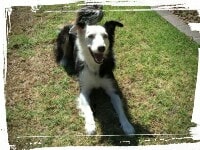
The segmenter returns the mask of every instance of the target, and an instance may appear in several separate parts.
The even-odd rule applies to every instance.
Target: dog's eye
[[[105,34],[104,33],[103,38],[108,38],[108,36],[109,35]]]
[[[87,38],[93,39],[94,37],[94,35],[92,34],[87,36],[89,37]]]

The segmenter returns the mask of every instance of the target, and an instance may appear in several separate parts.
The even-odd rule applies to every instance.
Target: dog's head
[[[113,44],[114,40],[113,41],[115,28],[117,26],[121,27],[124,25],[116,21],[109,21],[104,24],[104,26],[96,25],[87,25],[83,22],[80,22],[75,25],[71,28],[70,33],[76,33],[80,43],[87,49],[82,53],[85,55],[86,59],[89,54],[93,57],[94,61],[98,64],[102,64],[104,60],[107,56],[112,47],[111,45]]]

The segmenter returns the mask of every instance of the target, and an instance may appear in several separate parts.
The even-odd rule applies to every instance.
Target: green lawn
[[[190,140],[171,140],[175,137],[179,137],[188,136],[188,130],[191,125],[191,119],[197,71],[197,53],[198,45],[162,18],[156,12],[150,11],[127,11],[129,12],[118,11],[112,12],[111,9],[125,9],[125,7],[114,7],[104,6],[105,15],[100,25],[109,20],[117,20],[124,24],[124,28],[117,28],[115,44],[116,66],[115,75],[124,96],[123,102],[129,119],[135,127],[137,134],[184,134],[182,135],[163,135],[157,136],[137,135],[134,137],[118,136],[123,134],[116,114],[113,109],[108,97],[101,91],[93,95],[96,105],[96,113],[95,118],[97,129],[97,135],[118,135],[116,136],[84,136],[84,119],[80,117],[76,107],[76,98],[79,92],[78,85],[75,78],[68,77],[63,69],[55,64],[52,50],[58,31],[59,26],[72,22],[75,16],[74,12],[52,13],[43,12],[46,10],[58,10],[62,8],[65,10],[74,10],[78,8],[75,4],[70,7],[63,7],[63,5],[49,6],[42,7],[40,11],[36,13],[27,12],[31,8],[15,8],[11,19],[12,23],[12,32],[9,36],[8,63],[8,69],[6,90],[7,108],[7,119],[10,145],[17,145],[19,149],[45,146],[94,145],[110,146],[113,145],[132,145],[165,144],[192,141]],[[33,136],[43,136],[41,137],[31,137]]]

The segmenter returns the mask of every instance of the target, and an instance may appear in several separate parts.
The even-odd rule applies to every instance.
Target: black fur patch
[[[108,33],[108,37],[110,42],[110,46],[109,49],[113,49],[114,42],[115,28],[118,27],[123,27],[123,24],[119,22],[115,21],[107,21],[104,25],[105,28],[107,33]]]
[[[69,31],[72,26],[73,25],[68,25],[64,27],[59,34],[56,40],[56,45],[54,49],[55,58],[57,63],[60,63],[62,59],[62,64],[64,68],[69,75],[71,75],[75,73],[75,61],[74,48],[76,36],[72,34],[69,34]]]

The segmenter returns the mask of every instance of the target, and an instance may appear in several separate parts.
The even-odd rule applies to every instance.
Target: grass
[[[57,30],[59,26],[71,22],[74,18],[74,13],[45,13],[44,10],[56,10],[61,9],[74,10],[78,8],[74,3],[71,7],[55,6],[43,6],[38,13],[30,13],[27,8],[15,8],[11,20],[13,25],[12,32],[9,36],[8,63],[8,69],[6,90],[7,108],[7,119],[10,144],[16,145],[19,149],[45,146],[94,145],[110,146],[113,145],[135,145],[158,144],[165,144],[181,142],[189,142],[186,140],[171,140],[178,135],[160,136],[146,136],[138,135],[134,137],[118,136],[84,136],[84,119],[80,117],[76,107],[76,98],[79,91],[76,79],[68,77],[62,68],[55,64],[52,51],[54,42],[57,35]],[[154,134],[158,133],[163,134],[188,134],[188,129],[191,125],[191,119],[197,71],[197,50],[199,45],[194,42],[167,22],[153,11],[143,12],[123,12],[119,11],[113,12],[108,10],[115,9],[121,9],[126,8],[105,6],[105,15],[100,24],[103,24],[107,20],[117,20],[123,23],[125,27],[116,29],[115,55],[117,64],[115,74],[124,97],[123,102],[129,119],[135,127],[137,134]],[[124,135],[120,127],[117,116],[113,109],[108,97],[101,92],[96,96],[94,93],[93,98],[97,105],[95,119],[97,127],[97,135]],[[15,18],[20,14],[19,21]],[[158,140],[163,138],[169,140]],[[130,141],[130,143],[122,142],[124,141]],[[49,136],[47,137],[38,137],[40,136]]]

